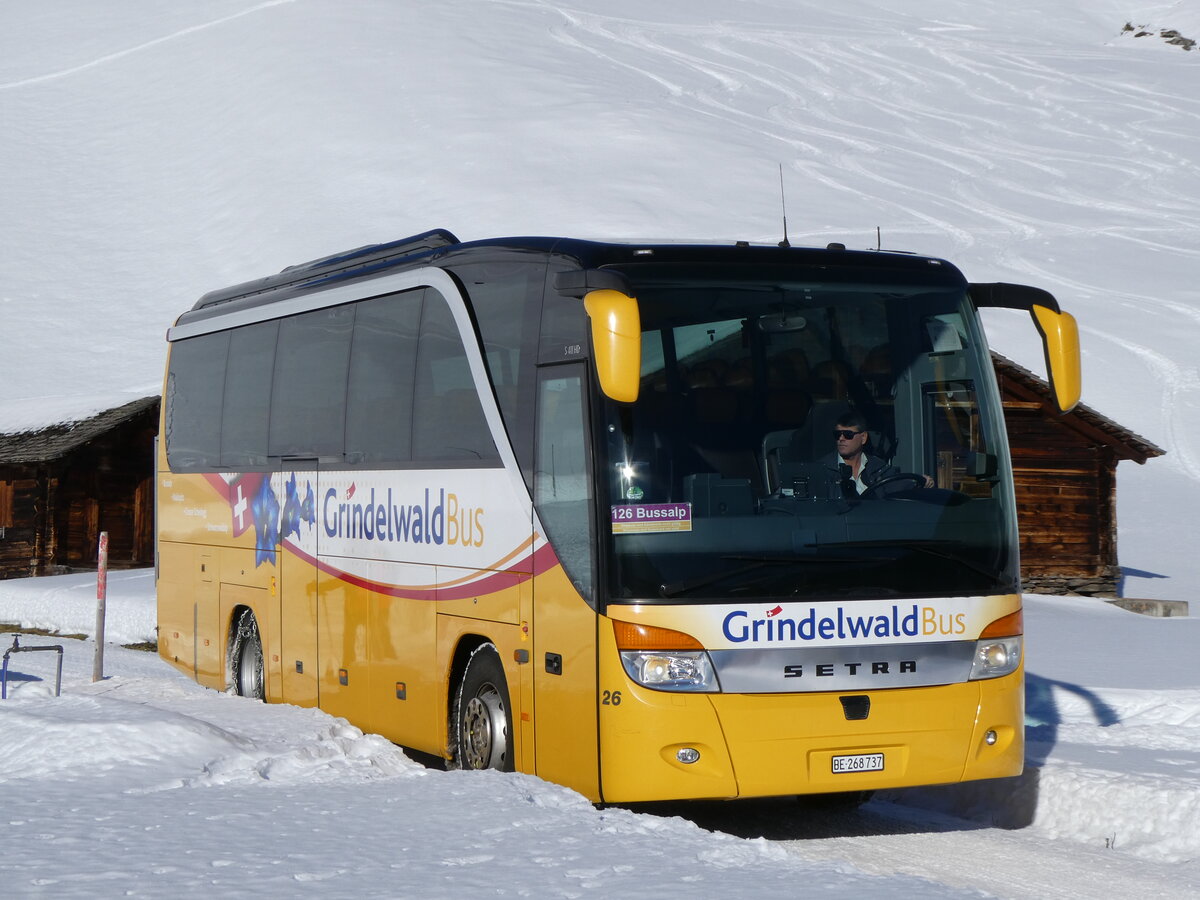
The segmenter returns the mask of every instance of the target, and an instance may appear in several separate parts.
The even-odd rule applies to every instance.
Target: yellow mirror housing
[[[584,307],[590,319],[595,364],[601,388],[608,397],[619,402],[633,402],[638,398],[641,370],[641,339],[640,316],[637,300],[617,290],[600,289],[588,292],[584,297]]]
[[[1065,413],[1077,405],[1081,395],[1081,370],[1079,336],[1076,320],[1070,313],[1057,312],[1047,307],[1034,304],[1030,311],[1043,340],[1048,373],[1058,408]]]

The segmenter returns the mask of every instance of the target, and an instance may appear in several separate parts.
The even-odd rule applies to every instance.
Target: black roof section
[[[205,293],[191,309],[196,311],[257,294],[309,281],[315,284],[336,276],[353,277],[374,273],[381,268],[391,268],[398,264],[427,256],[433,251],[462,243],[451,233],[443,229],[435,229],[418,235],[390,242],[365,246],[287,267],[277,274]]]
[[[598,269],[609,265],[633,272],[633,267],[648,263],[805,266],[817,269],[889,269],[910,274],[926,273],[930,283],[966,287],[965,279],[953,265],[942,260],[901,252],[845,249],[840,243],[816,248],[753,244],[747,242],[699,244],[654,242],[642,243],[603,242],[559,237],[505,237],[462,243],[448,230],[436,229],[391,242],[365,246],[288,267],[277,274],[207,293],[175,323],[180,325],[222,314],[224,305],[236,302],[239,308],[253,307],[318,290],[342,282],[375,277],[425,265],[450,266],[458,256],[472,257],[481,251],[491,250],[541,254],[574,259],[581,269]]]

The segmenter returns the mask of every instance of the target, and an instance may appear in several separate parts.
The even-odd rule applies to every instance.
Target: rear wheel
[[[263,653],[259,632],[254,614],[249,610],[245,610],[239,619],[235,630],[231,655],[231,686],[237,695],[265,701],[265,687],[263,669]]]
[[[502,771],[513,771],[511,728],[507,687],[502,665],[494,644],[484,644],[474,651],[467,663],[455,700],[453,717],[454,731],[453,751],[456,767],[464,769],[496,769]]]

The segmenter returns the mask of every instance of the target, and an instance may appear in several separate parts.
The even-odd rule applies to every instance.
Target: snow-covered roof
[[[1113,449],[1120,459],[1131,459],[1142,465],[1147,459],[1164,455],[1166,451],[1108,417],[1080,402],[1073,410],[1061,416],[1064,424]],[[1050,384],[1039,376],[993,350],[993,361],[1002,389],[1025,395],[1028,399],[1042,402],[1048,410],[1055,410]]]
[[[0,434],[0,464],[17,464],[40,463],[59,458],[140,414],[157,406],[160,398],[156,395],[141,398],[78,420],[61,423],[39,429]]]

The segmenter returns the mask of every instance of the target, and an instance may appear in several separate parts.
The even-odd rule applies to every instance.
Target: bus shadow
[[[844,807],[818,796],[735,800],[731,801],[690,801],[618,805],[633,812],[662,817],[677,817],[693,823],[703,829],[742,838],[776,841],[805,840],[981,829],[988,826],[976,822],[929,816],[915,817],[890,802],[874,800],[856,808]]]
[[[1095,723],[1101,727],[1108,727],[1121,723],[1117,712],[1095,693],[1079,685],[1047,678],[1027,673],[1025,694],[1026,702],[1026,765],[1038,766],[1044,763],[1059,740],[1059,731],[1064,723],[1058,694],[1068,694],[1080,698],[1087,706]]]
[[[1041,800],[1040,780],[1042,767],[1051,757],[1068,719],[1064,714],[1064,701],[1074,706],[1075,697],[1084,703],[1092,723],[1107,728],[1120,723],[1120,714],[1097,694],[1079,685],[1026,673],[1025,762],[1023,774],[1013,777],[918,788],[887,792],[886,798],[908,809],[935,812],[973,823],[977,827],[992,827],[1015,830],[1030,826],[1036,820]]]

